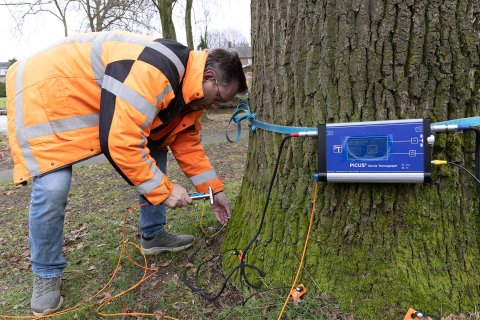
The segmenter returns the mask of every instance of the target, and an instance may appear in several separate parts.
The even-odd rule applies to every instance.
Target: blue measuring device
[[[430,119],[409,119],[407,120],[397,120],[324,124],[318,126],[318,172],[315,177],[321,181],[353,183],[423,183],[431,180],[431,147],[435,138],[431,134]]]

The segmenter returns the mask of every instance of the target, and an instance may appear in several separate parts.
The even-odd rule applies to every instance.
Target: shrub
[[[0,81],[0,97],[6,97],[6,87],[5,83]]]

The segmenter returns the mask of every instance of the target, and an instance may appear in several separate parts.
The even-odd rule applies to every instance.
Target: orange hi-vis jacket
[[[59,43],[25,60],[16,62],[7,72],[7,94],[8,138],[14,161],[14,182],[19,185],[31,178],[85,159],[103,152],[120,174],[141,194],[152,204],[160,204],[171,194],[173,186],[166,175],[159,169],[150,154],[151,148],[170,148],[179,165],[198,192],[207,192],[209,186],[216,192],[223,190],[223,184],[212,167],[201,145],[201,127],[200,118],[204,111],[194,111],[188,108],[187,103],[203,97],[202,84],[207,52],[192,51],[177,42],[124,32],[103,32],[83,34],[67,38]]]

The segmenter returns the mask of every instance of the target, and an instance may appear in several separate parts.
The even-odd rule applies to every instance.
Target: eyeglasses
[[[215,80],[215,85],[216,83],[217,87],[216,102],[219,103],[225,103],[226,101],[226,100],[222,98],[221,93],[219,88],[219,84],[217,79],[216,78],[212,78]]]

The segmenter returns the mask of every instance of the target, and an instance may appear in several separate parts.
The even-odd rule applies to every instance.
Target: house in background
[[[244,68],[247,66],[250,66],[252,63],[252,48],[250,47],[236,47],[231,49],[236,50],[238,54]]]
[[[8,62],[0,62],[0,80],[1,82],[5,82],[7,67],[8,69]]]
[[[241,61],[242,65],[246,78],[248,87],[251,88],[252,82],[252,48],[250,47],[235,47],[230,49],[237,51],[237,52]]]

